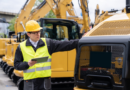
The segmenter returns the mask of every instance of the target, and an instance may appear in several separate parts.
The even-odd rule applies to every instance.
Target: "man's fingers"
[[[35,64],[36,62],[37,61],[33,61],[32,64]]]
[[[32,66],[37,63],[37,61],[33,61],[31,59],[28,63],[29,66]]]

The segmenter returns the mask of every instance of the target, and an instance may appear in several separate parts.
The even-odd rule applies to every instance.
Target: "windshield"
[[[82,46],[80,50],[80,56],[78,57],[79,59],[79,69],[78,74],[79,80],[85,80],[85,79],[88,74],[101,75],[108,75],[113,77],[113,81],[117,84],[122,84],[122,72],[124,53],[124,49],[122,45],[93,45],[89,46]]]
[[[45,24],[44,22],[43,28],[41,32],[41,37],[54,39],[55,40],[67,40],[74,39],[78,39],[79,37],[78,33],[79,33],[75,26],[75,25],[70,26],[72,25],[62,25],[49,23]]]

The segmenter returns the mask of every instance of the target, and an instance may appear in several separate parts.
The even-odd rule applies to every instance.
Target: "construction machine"
[[[8,40],[5,38],[9,36],[9,32],[8,28],[9,24],[7,23],[5,19],[1,19],[0,17],[0,44],[1,42],[0,49],[0,57],[4,56],[5,54],[5,47],[4,43],[7,42],[11,41],[8,39]]]
[[[50,11],[51,9],[54,11],[52,12],[58,12],[57,8],[53,8],[55,4],[59,5],[62,12],[69,11],[69,13],[74,14],[73,10],[70,10],[70,6],[72,9],[72,4],[70,1],[72,0],[66,0],[62,0],[61,5],[59,3],[53,2],[56,0],[44,0],[30,15],[31,9],[30,7],[33,7],[35,0],[27,0],[27,1],[21,11],[18,18],[16,19],[15,28],[15,33],[17,36],[17,43],[11,43],[11,45],[6,46],[10,48],[7,48],[7,52],[11,51],[11,46],[13,50],[12,51],[13,54],[7,53],[9,54],[5,56],[9,56],[11,58],[7,58],[5,63],[1,65],[3,66],[2,67],[5,72],[13,81],[13,82],[17,84],[19,88],[19,90],[23,90],[23,81],[22,76],[23,78],[23,72],[15,69],[13,68],[14,54],[16,49],[20,42],[26,39],[26,34],[24,33],[25,29],[24,26],[27,21],[33,19],[38,21],[41,27],[43,27],[43,29],[41,32],[41,36],[57,40],[67,40],[76,39],[80,38],[80,29],[78,23],[75,22],[75,21],[63,19],[48,19],[42,18],[40,17],[44,17],[46,13]],[[73,85],[74,66],[75,62],[76,50],[71,50],[73,51],[66,52],[62,52],[54,53],[52,56],[52,85],[57,85],[59,84],[65,86],[65,84],[68,85],[70,84]],[[65,18],[66,14],[64,13],[60,13],[61,17],[58,18]],[[57,18],[59,14],[54,13],[57,15]],[[70,3],[68,5],[67,1]],[[4,61],[4,57],[2,60]],[[54,10],[52,9],[56,9],[57,10]],[[45,13],[42,12],[45,11]],[[63,10],[62,9],[66,9],[64,10]],[[52,2],[54,3],[51,3]],[[57,62],[59,63],[56,63]]]
[[[111,11],[103,11],[103,9],[101,14],[99,14],[100,11],[98,3],[97,6],[95,10],[95,21],[94,26],[98,25],[99,23],[114,15],[118,13],[117,12],[120,10],[116,10],[112,9]],[[123,11],[122,10],[122,12],[123,12]]]
[[[25,28],[24,27],[25,22],[27,22],[29,20],[37,20],[43,17],[51,10],[52,10],[54,14],[55,14],[57,18],[66,19],[73,20],[77,22],[78,24],[82,24],[82,28],[80,32],[82,32],[84,29],[86,33],[89,29],[89,25],[90,21],[88,14],[88,10],[87,1],[85,0],[80,0],[81,4],[80,8],[81,8],[83,14],[83,18],[79,18],[78,15],[77,17],[74,11],[72,0],[45,0],[36,8],[31,12],[31,8],[29,7],[33,7],[34,3],[37,0],[33,0],[28,3],[28,0],[27,1],[22,9],[20,14],[17,20],[16,21],[15,28],[16,32],[15,32],[17,35],[17,29],[19,33],[20,32],[23,32]],[[70,16],[67,16],[66,13],[67,11]],[[30,8],[26,10],[23,10],[27,8]],[[27,13],[25,14],[22,13]]]
[[[0,45],[1,43],[0,48],[0,58],[3,58],[3,62],[0,62],[0,64],[1,66],[5,64],[6,63],[5,60],[6,57],[5,56],[7,51],[6,46],[6,45],[11,43],[12,42],[16,42],[16,39],[14,38],[8,38],[11,37],[12,34],[13,33],[8,30],[9,22],[8,24],[4,18],[2,19],[0,19]]]
[[[130,90],[130,84],[129,86],[130,80],[129,70],[130,68],[129,58],[130,49],[129,51],[130,45],[129,46],[130,38],[130,0],[126,0],[126,8],[122,10],[124,11],[121,13],[119,13],[112,16],[101,22],[97,25],[89,32],[82,38],[79,41],[79,42],[76,59],[75,70],[75,75],[74,73],[75,79],[75,85],[74,90]]]
[[[89,26],[87,20],[88,22],[88,15],[87,17],[88,10],[86,10],[87,4],[86,2],[86,6],[84,5],[83,7],[83,4],[84,0],[81,1],[81,6],[80,6],[82,10],[83,14],[83,17],[86,19],[82,19],[76,16],[74,12],[73,3],[71,1],[73,0],[61,0],[63,1],[59,0],[61,1],[51,0],[45,0],[35,9],[31,12],[31,10],[36,0],[30,0],[32,1],[27,0],[25,4],[20,12],[19,16],[16,20],[15,27],[15,33],[17,36],[17,31],[18,29],[20,33],[21,32],[24,31],[24,27],[25,23],[29,20],[33,20],[31,19],[37,20],[41,18],[42,17],[43,17],[51,10],[53,11],[57,18],[67,19],[71,20],[75,20],[77,23],[82,25],[82,27],[80,31],[82,33],[84,29],[86,33],[88,29],[89,31]],[[66,11],[68,12],[70,16],[68,18],[66,15]],[[5,49],[1,47],[0,51],[1,50],[5,50]],[[2,41],[4,39],[1,39],[1,43]],[[44,14],[43,12],[44,10]],[[3,53],[2,55],[4,55]]]

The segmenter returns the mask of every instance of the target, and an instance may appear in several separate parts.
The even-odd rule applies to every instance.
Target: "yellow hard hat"
[[[41,25],[37,24],[39,23],[34,20],[31,20],[27,22],[25,28],[26,32],[32,32],[39,31],[43,28],[39,26]]]

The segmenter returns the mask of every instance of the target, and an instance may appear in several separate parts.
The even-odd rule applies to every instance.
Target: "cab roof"
[[[117,35],[113,36],[94,36],[82,37],[79,41],[79,43],[124,43],[130,41],[130,35]]]

